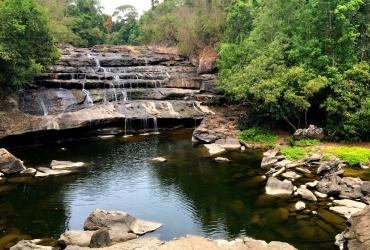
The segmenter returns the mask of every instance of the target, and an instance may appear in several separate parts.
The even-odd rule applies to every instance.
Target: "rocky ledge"
[[[132,250],[136,249],[159,250],[170,250],[174,249],[183,250],[206,249],[215,250],[219,249],[224,250],[250,249],[269,250],[283,249],[286,250],[294,250],[297,249],[286,243],[274,241],[269,243],[262,241],[246,237],[242,239],[237,239],[232,241],[220,240],[212,240],[197,236],[189,235],[166,242],[161,241],[157,238],[153,237],[147,237],[143,238],[139,236],[163,226],[159,223],[141,220],[119,211],[107,211],[99,209],[95,209],[89,216],[84,224],[84,231],[78,230],[67,231],[61,235],[58,241],[61,247],[67,250],[78,250],[96,248],[108,250]],[[22,240],[9,250],[19,250],[23,249],[36,250],[52,250],[52,247],[38,245],[39,240]]]

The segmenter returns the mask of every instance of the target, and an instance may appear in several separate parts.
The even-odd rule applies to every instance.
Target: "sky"
[[[129,4],[135,7],[139,15],[139,16],[143,14],[143,12],[149,10],[151,7],[151,0],[100,0],[101,5],[105,8],[104,9],[103,12],[110,15],[113,14],[113,13],[115,9],[116,8],[120,6]]]

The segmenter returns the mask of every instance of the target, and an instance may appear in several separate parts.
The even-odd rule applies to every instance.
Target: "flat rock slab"
[[[366,207],[366,203],[365,205],[364,203],[351,200],[347,199],[344,199],[340,200],[333,200],[333,204],[347,207],[352,208],[357,208],[362,210],[363,209]]]
[[[147,161],[149,162],[153,162],[151,163],[160,162],[165,162],[168,160],[162,157],[157,157],[149,160]]]
[[[160,223],[141,220],[131,216],[124,212],[116,211],[108,211],[99,209],[95,209],[89,216],[86,220],[84,224],[84,230],[97,230],[104,227],[108,228],[113,231],[120,231],[128,233],[132,232],[135,234],[141,235],[155,230],[163,225]]]
[[[0,148],[0,172],[4,173],[5,174],[11,174],[20,172],[26,169],[23,164],[20,160],[10,153],[5,149],[4,148]]]
[[[294,179],[298,179],[298,178],[302,177],[302,176],[292,171],[288,171],[282,174],[282,176],[286,178]]]
[[[278,162],[278,161],[279,160],[274,157],[263,157],[261,164],[261,168],[263,169],[267,169],[273,165]]]
[[[225,151],[225,149],[219,145],[214,143],[210,144],[204,144],[204,145],[209,151],[209,152],[211,155],[220,153]]]
[[[43,246],[35,244],[28,240],[20,240],[16,245],[12,246],[9,250],[53,250],[53,247],[49,246]]]
[[[37,172],[35,176],[36,178],[39,177],[59,176],[62,176],[67,175],[73,173],[73,171],[69,170],[53,170],[49,168],[39,167],[41,168],[37,168]]]
[[[334,212],[342,216],[343,216],[348,219],[349,218],[354,214],[362,210],[363,209],[355,208],[351,208],[344,206],[333,206],[335,207],[330,207],[329,210]]]
[[[89,247],[92,235],[96,232],[95,231],[91,231],[73,230],[69,230],[71,231],[66,231],[66,232],[62,234],[58,240],[59,243],[65,246],[74,245],[82,247]]]
[[[74,169],[84,167],[88,166],[83,162],[79,162],[63,161],[53,160],[50,165],[51,169],[56,170],[63,170]]]
[[[215,160],[217,162],[223,163],[227,163],[231,161],[230,160],[226,158],[222,157],[216,157]]]

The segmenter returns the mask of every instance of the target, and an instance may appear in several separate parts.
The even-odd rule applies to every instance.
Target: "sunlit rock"
[[[4,148],[0,148],[0,172],[4,173],[5,174],[11,174],[15,173],[20,172],[26,169],[23,164],[21,160],[20,160],[10,153],[5,149]]]
[[[165,162],[168,160],[162,157],[155,157],[157,158],[150,159],[149,162],[154,162],[152,163],[159,162]]]
[[[267,182],[265,189],[266,189],[266,194],[275,195],[287,194],[288,195],[292,194],[294,188],[292,183],[289,181],[281,181],[277,179],[274,177],[270,177]]]

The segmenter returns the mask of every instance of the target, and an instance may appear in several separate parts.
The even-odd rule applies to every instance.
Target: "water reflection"
[[[341,226],[332,226],[317,217],[303,217],[298,220],[289,209],[299,198],[267,197],[264,193],[265,181],[260,177],[263,173],[259,167],[262,151],[226,151],[222,156],[233,160],[228,164],[217,163],[208,154],[203,145],[193,146],[190,141],[192,130],[177,130],[155,135],[136,135],[129,137],[83,142],[66,143],[55,146],[26,148],[11,152],[24,161],[27,167],[48,166],[52,160],[64,160],[88,162],[92,165],[73,175],[61,177],[26,181],[15,180],[0,184],[0,188],[9,187],[8,191],[0,192],[0,229],[4,224],[7,231],[13,227],[34,238],[47,237],[58,238],[66,229],[81,230],[85,219],[95,208],[124,211],[136,217],[163,223],[162,227],[152,234],[163,240],[168,240],[188,234],[195,234],[215,239],[219,238],[230,239],[247,235],[268,241],[275,240],[291,242],[300,249],[334,249],[334,236],[341,230]],[[150,163],[146,160],[161,156],[169,161],[162,163]],[[322,232],[318,229],[318,223],[325,227],[330,226],[332,232]],[[311,232],[318,237],[301,239],[296,235],[307,235]],[[7,221],[1,224],[2,218]]]

